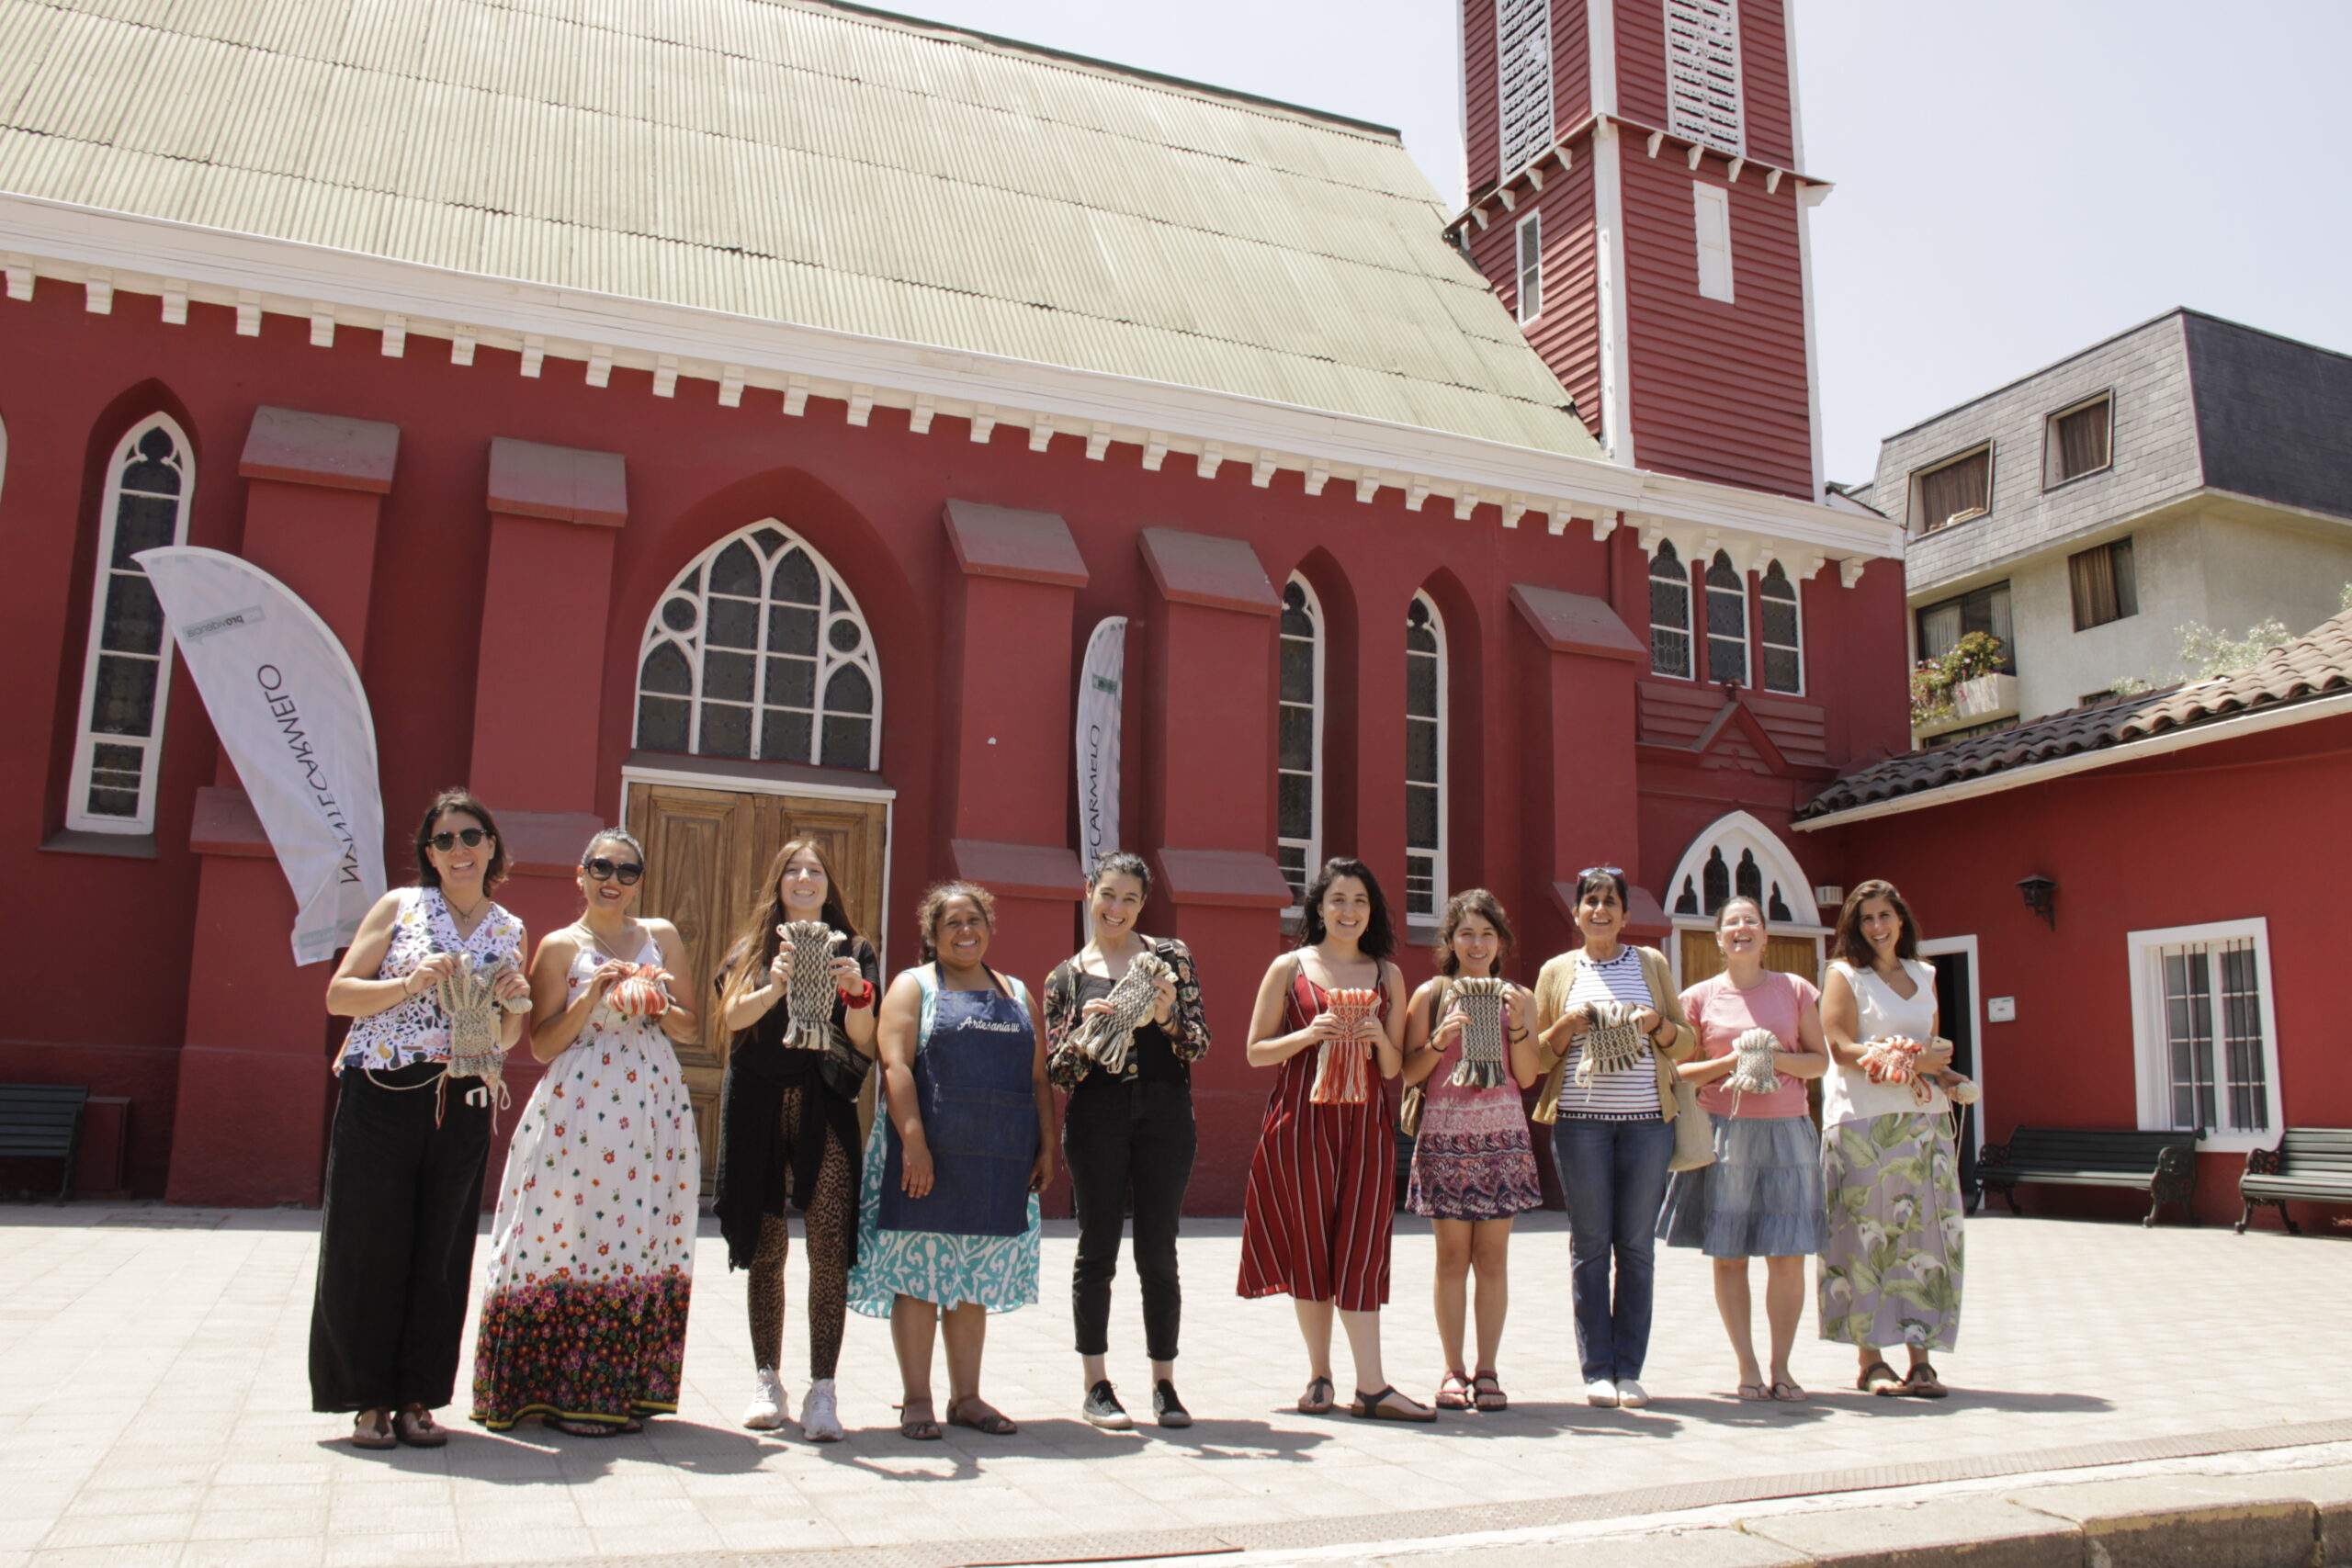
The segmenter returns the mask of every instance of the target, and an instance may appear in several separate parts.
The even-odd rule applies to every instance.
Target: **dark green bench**
[[[2276,1148],[2250,1151],[2241,1181],[2242,1214],[2234,1228],[2241,1235],[2245,1232],[2256,1203],[2275,1207],[2288,1234],[2302,1234],[2286,1210],[2289,1200],[2352,1205],[2352,1129],[2287,1128]]]
[[[61,1201],[70,1198],[77,1154],[81,1121],[89,1092],[85,1087],[0,1084],[0,1159],[62,1159],[63,1168],[59,1194]]]
[[[2150,1192],[2152,1204],[2142,1224],[2152,1226],[2164,1203],[2178,1201],[2194,1224],[2193,1197],[2196,1175],[2196,1133],[2156,1131],[2020,1127],[2005,1143],[1985,1145],[1978,1165],[1979,1180],[1987,1192],[1998,1191],[2018,1213],[2015,1187],[2024,1183],[2115,1188]]]

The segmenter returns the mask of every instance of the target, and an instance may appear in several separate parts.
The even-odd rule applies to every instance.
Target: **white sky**
[[[1796,0],[1807,170],[1838,186],[1813,221],[1827,476],[1854,482],[1872,477],[1879,438],[2179,304],[2335,348],[2352,351],[2352,182],[2345,173],[2341,68],[2352,52],[2352,3],[2314,0]],[[1127,0],[886,0],[891,8],[1395,126],[1451,209],[1462,197],[1458,0],[1188,0],[1170,12]]]

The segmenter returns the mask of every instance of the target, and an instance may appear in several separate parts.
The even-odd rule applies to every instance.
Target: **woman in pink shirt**
[[[1714,1163],[1673,1176],[1657,1232],[1669,1246],[1699,1248],[1713,1260],[1714,1296],[1739,1366],[1738,1396],[1745,1400],[1800,1401],[1808,1397],[1787,1365],[1804,1301],[1804,1258],[1822,1250],[1826,1223],[1818,1137],[1808,1112],[1804,1080],[1820,1077],[1827,1065],[1816,987],[1804,978],[1763,968],[1767,940],[1763,913],[1755,901],[1741,896],[1725,903],[1715,919],[1725,970],[1682,991],[1681,1007],[1700,1035],[1698,1051],[1677,1070],[1698,1088],[1700,1104],[1713,1118]],[[1767,1259],[1766,1307],[1770,1340],[1770,1382],[1758,1366],[1752,1340],[1748,1259],[1760,1256]]]

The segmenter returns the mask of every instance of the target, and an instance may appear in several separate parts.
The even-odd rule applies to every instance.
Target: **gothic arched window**
[[[1649,572],[1652,671],[1656,674],[1686,679],[1692,678],[1691,592],[1689,572],[1670,540],[1660,538],[1650,562]]]
[[[770,518],[722,540],[694,561],[659,602],[642,638],[634,744],[647,750],[869,771],[878,768],[882,694],[872,635],[852,592],[821,556],[781,524]]]
[[[131,427],[110,457],[101,504],[86,653],[66,822],[71,829],[108,833],[151,832],[173,657],[163,610],[136,553],[183,542],[196,480],[193,457],[183,432],[160,412]]]
[[[1417,592],[1408,606],[1407,634],[1406,724],[1407,735],[1406,802],[1407,852],[1406,917],[1433,919],[1447,896],[1445,852],[1446,653],[1443,621],[1430,597]]]
[[[1707,649],[1708,677],[1712,682],[1748,684],[1748,625],[1745,574],[1733,565],[1726,552],[1717,550],[1706,571]]]
[[[1318,601],[1304,578],[1294,574],[1284,586],[1279,635],[1277,798],[1277,860],[1295,899],[1303,897],[1305,886],[1320,863],[1319,777],[1322,747],[1324,619]]]
[[[1759,580],[1758,590],[1761,619],[1760,653],[1764,690],[1773,693],[1801,694],[1804,689],[1801,602],[1798,587],[1776,558]]]

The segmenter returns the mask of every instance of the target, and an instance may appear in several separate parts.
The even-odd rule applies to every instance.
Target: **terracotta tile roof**
[[[2254,666],[2229,674],[2092,705],[1932,749],[1888,759],[1843,777],[1796,813],[1801,821],[2214,722],[2250,711],[2303,702],[2352,689],[2352,611],[2332,618],[2303,637],[2274,649]]]

